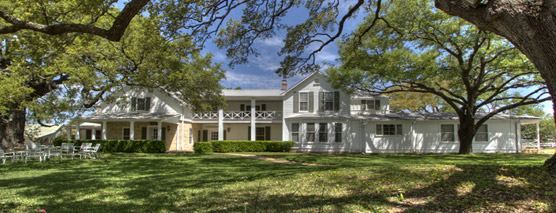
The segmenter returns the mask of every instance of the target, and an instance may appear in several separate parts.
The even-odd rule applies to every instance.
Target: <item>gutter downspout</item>
[[[413,149],[412,151],[415,153],[417,153],[416,147],[416,143],[415,132],[414,126],[416,122],[416,121],[415,119],[412,123],[411,127],[411,131],[412,135],[411,137]]]

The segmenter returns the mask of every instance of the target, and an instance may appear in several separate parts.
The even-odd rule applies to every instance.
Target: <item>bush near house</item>
[[[63,143],[72,143],[76,146],[81,146],[82,143],[93,143],[93,146],[100,142],[101,146],[101,151],[106,152],[117,152],[140,153],[162,153],[166,151],[166,146],[165,142],[157,140],[94,140],[84,139],[80,140],[70,139],[58,139],[53,141],[54,146],[59,146]]]
[[[204,150],[209,150],[215,152],[287,152],[291,151],[294,142],[290,141],[213,141],[211,142],[204,142],[196,143],[194,147],[196,153],[210,153]],[[212,148],[208,148],[209,144]]]
[[[194,143],[194,152],[198,154],[208,154],[213,153],[213,146],[211,142],[196,142],[198,143]]]

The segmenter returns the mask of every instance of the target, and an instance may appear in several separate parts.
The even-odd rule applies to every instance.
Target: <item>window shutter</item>
[[[203,137],[202,141],[206,142],[207,140],[208,142],[208,130],[203,130]]]
[[[151,99],[151,97],[146,97],[145,100],[145,109],[146,111],[150,111]]]
[[[339,111],[340,105],[340,92],[338,91],[334,91],[334,111],[337,112]]]
[[[403,133],[402,124],[397,124],[396,127],[396,135],[402,135]]]
[[[293,104],[293,112],[295,113],[299,112],[299,94],[296,92],[294,92],[293,99],[294,99]]]
[[[380,104],[380,100],[375,100],[375,110],[380,110],[381,108]]]
[[[366,109],[366,100],[361,100],[361,111],[365,111]]]
[[[240,104],[240,111],[245,111],[245,104]]]
[[[162,130],[161,137],[162,141],[166,141],[166,136],[165,138],[166,133],[165,135],[166,131],[166,128],[163,127],[161,130]]]
[[[265,129],[265,140],[271,140],[271,128],[270,126],[266,126]]]
[[[319,112],[324,112],[324,96],[323,92],[319,92]]]
[[[249,125],[248,128],[248,140],[251,140],[251,129]]]
[[[382,135],[383,134],[382,131],[382,124],[377,124],[376,127],[376,135]]]
[[[314,112],[314,92],[309,92],[309,112]]]
[[[261,104],[261,111],[266,111],[266,104]]]
[[[142,127],[141,134],[141,139],[142,139],[146,140],[147,138],[147,127]]]
[[[136,104],[137,98],[133,97],[132,99],[131,97],[131,111],[136,111]]]
[[[227,136],[226,132],[228,131],[224,130],[223,133],[223,139],[226,140],[227,140]]]

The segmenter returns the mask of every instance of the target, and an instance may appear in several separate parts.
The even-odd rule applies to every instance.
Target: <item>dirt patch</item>
[[[233,156],[237,156],[261,160],[277,163],[294,165],[313,166],[329,166],[331,165],[318,164],[304,163],[292,161],[288,161],[288,160],[274,158],[259,156],[247,154],[231,153],[215,153],[213,154],[228,155]]]

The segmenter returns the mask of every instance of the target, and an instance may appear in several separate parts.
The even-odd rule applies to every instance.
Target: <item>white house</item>
[[[442,153],[457,152],[459,147],[457,132],[458,124],[457,116],[452,113],[421,114],[417,113],[392,113],[389,109],[389,97],[361,92],[348,95],[341,91],[333,89],[331,85],[321,73],[315,72],[288,89],[286,83],[282,82],[282,89],[274,90],[224,90],[223,94],[226,100],[226,106],[214,112],[193,112],[186,103],[170,93],[158,89],[150,91],[146,89],[129,87],[114,96],[125,97],[128,101],[117,101],[113,103],[103,103],[96,114],[76,118],[77,122],[98,123],[102,127],[98,130],[78,130],[77,138],[84,136],[94,139],[99,136],[103,139],[158,139],[166,141],[168,151],[192,151],[193,143],[201,141],[224,140],[264,140],[295,141],[294,150],[308,152],[393,153]],[[479,130],[473,142],[473,152],[521,152],[520,132],[520,124],[539,123],[540,118],[527,116],[513,116],[502,114],[489,119]]]

